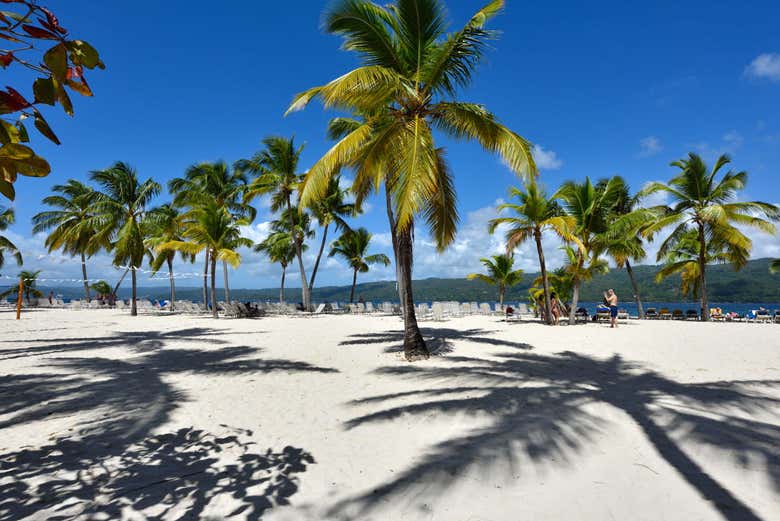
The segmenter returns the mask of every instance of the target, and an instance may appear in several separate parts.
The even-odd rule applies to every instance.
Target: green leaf
[[[0,179],[0,193],[12,201],[15,199],[15,191],[12,183],[9,182],[2,179]]]
[[[59,80],[62,80],[66,77],[68,65],[67,54],[67,50],[64,44],[60,43],[48,50],[44,55],[44,62],[47,68],[51,71],[53,76]]]
[[[63,108],[68,115],[73,115],[73,108],[72,103],[69,96],[64,88],[60,82],[54,79],[53,82],[58,101],[62,104]]]
[[[0,143],[5,144],[17,143],[21,141],[18,129],[12,124],[4,120],[0,120]]]
[[[36,128],[42,134],[57,145],[60,145],[61,143],[55,133],[51,129],[46,121],[41,114],[37,111],[35,111],[35,119],[34,124]]]
[[[56,96],[54,82],[53,78],[37,78],[33,85],[33,90],[36,103],[43,103],[49,105],[54,105],[56,101]]]
[[[104,68],[104,64],[100,61],[98,51],[88,43],[80,40],[73,40],[75,41],[70,41],[65,44],[70,52],[73,63],[77,65],[82,65],[90,69],[97,67]]]
[[[25,126],[24,125],[21,121],[17,121],[15,125],[16,129],[18,130],[19,136],[20,141],[24,143],[29,142],[29,136]]]
[[[26,160],[35,156],[34,151],[28,146],[12,143],[0,147],[0,158],[14,160]]]

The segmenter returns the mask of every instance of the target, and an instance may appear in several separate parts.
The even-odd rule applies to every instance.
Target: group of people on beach
[[[561,317],[569,314],[571,310],[571,304],[567,302],[561,302],[556,293],[552,292],[550,296],[550,313],[553,325],[558,325]],[[603,293],[603,301],[605,306],[609,308],[610,318],[610,328],[617,328],[618,306],[618,297],[614,290],[610,288]],[[542,296],[537,304],[537,309],[540,313],[543,320],[547,317],[547,312],[545,303]]]

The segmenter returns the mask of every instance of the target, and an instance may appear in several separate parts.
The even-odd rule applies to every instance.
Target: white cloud
[[[764,53],[755,58],[745,69],[745,75],[752,78],[763,79],[780,82],[780,53]]]
[[[643,138],[639,141],[640,147],[639,157],[649,157],[655,155],[659,153],[663,150],[663,146],[659,138],[652,136],[647,137]]]
[[[271,226],[271,221],[264,221],[248,226],[244,226],[240,227],[241,233],[244,237],[248,238],[256,244],[261,242],[267,238],[270,234]]]
[[[741,146],[744,141],[744,139],[735,129],[726,133],[722,138],[727,144],[731,149],[735,150]]]
[[[561,168],[563,164],[562,160],[558,158],[556,152],[550,150],[546,150],[540,145],[534,145],[532,153],[538,169],[543,170],[556,170]]]

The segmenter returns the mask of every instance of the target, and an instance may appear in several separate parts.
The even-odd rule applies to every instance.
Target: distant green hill
[[[722,302],[780,302],[780,274],[770,274],[768,269],[769,259],[751,260],[746,267],[737,273],[725,265],[713,265],[708,268],[708,285],[710,300]],[[416,301],[493,301],[497,298],[495,289],[479,281],[471,281],[464,279],[447,279],[432,278],[415,281],[414,289]],[[685,300],[679,295],[679,277],[671,277],[659,285],[654,282],[657,266],[635,266],[634,270],[644,301],[673,302]],[[584,285],[581,294],[581,301],[598,301],[606,288],[614,288],[624,301],[631,298],[632,292],[628,276],[624,270],[613,269],[607,274],[599,277]],[[398,301],[394,280],[359,284],[355,293],[369,301]],[[278,288],[231,290],[232,297],[241,300],[278,300]],[[349,299],[349,286],[332,286],[314,289],[314,301],[345,301]],[[521,284],[508,291],[507,300],[526,301],[528,288],[539,273],[526,273]],[[167,298],[167,287],[139,287],[138,295],[147,298]],[[202,294],[199,287],[179,287],[177,291],[177,298],[193,300],[199,300]],[[69,298],[81,298],[83,293],[80,287],[55,288],[55,292]],[[296,302],[300,299],[300,288],[287,288],[287,301]],[[120,291],[120,297],[129,298],[129,288],[126,284]],[[223,294],[220,288],[217,293],[221,299]]]

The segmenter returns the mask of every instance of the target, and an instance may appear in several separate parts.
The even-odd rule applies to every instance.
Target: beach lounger
[[[582,322],[587,323],[590,319],[589,313],[588,313],[587,309],[583,307],[580,307],[576,310],[575,315],[575,322]]]
[[[479,306],[479,314],[484,315],[491,315],[492,311],[489,304],[487,303],[481,303]]]
[[[694,320],[698,321],[699,319],[699,315],[697,311],[690,309],[685,312],[685,320]]]
[[[768,310],[758,310],[756,313],[755,320],[756,322],[769,323],[773,320]]]
[[[672,319],[672,313],[667,309],[669,308],[661,308],[659,311],[659,318],[664,320],[668,320]]]
[[[674,320],[684,320],[685,316],[682,310],[678,309],[676,309],[672,311],[672,317],[670,317]]]
[[[617,320],[619,321],[621,320],[627,323],[630,318],[628,311],[624,309],[619,309],[618,311]]]
[[[645,319],[657,319],[660,317],[656,308],[648,308],[645,313]]]
[[[597,322],[606,321],[610,321],[611,319],[610,309],[608,307],[598,306],[596,312],[596,318]]]
[[[519,303],[516,309],[516,312],[521,315],[527,315],[531,314],[530,310],[528,308],[527,304],[523,303]]]
[[[780,323],[780,309],[775,309],[773,313],[773,320],[771,320],[775,323]]]

